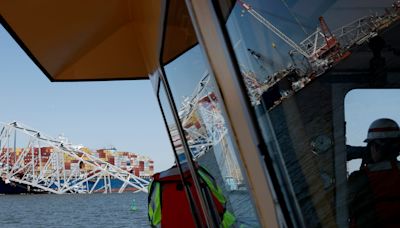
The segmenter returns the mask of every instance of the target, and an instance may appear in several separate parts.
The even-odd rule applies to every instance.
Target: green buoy
[[[131,204],[131,209],[132,211],[136,211],[137,209],[135,200],[134,198]]]

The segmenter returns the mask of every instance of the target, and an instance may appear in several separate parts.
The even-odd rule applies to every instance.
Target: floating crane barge
[[[243,8],[256,19],[293,49],[288,53],[292,57],[293,65],[285,69],[279,71],[267,76],[267,81],[259,82],[253,72],[242,72],[249,94],[252,99],[253,105],[258,105],[262,96],[266,99],[266,104],[268,109],[273,108],[283,100],[300,90],[314,79],[324,74],[329,71],[342,61],[351,55],[352,49],[356,48],[367,42],[372,38],[382,33],[389,27],[398,21],[400,17],[399,3],[394,3],[392,8],[386,10],[384,15],[365,16],[354,21],[331,32],[328,27],[323,17],[319,17],[319,26],[316,31],[298,44],[288,37],[270,22],[261,15],[248,4],[242,1],[238,1]],[[301,55],[306,62],[306,69],[301,69],[298,67],[299,63],[294,60],[294,55]],[[250,54],[254,55],[255,51],[249,49]]]

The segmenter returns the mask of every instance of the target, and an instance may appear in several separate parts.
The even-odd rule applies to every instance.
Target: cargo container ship
[[[3,155],[0,161],[0,194],[20,194],[57,193],[66,189],[65,193],[85,193],[108,192],[106,193],[125,191],[134,192],[140,189],[126,183],[127,179],[138,184],[144,186],[149,182],[154,171],[154,162],[150,158],[131,152],[119,152],[115,148],[103,149],[92,151],[84,147],[80,147],[79,150],[84,151],[96,158],[97,166],[91,166],[85,163],[85,158],[80,160],[67,154],[59,156],[56,148],[50,147],[34,147],[29,149],[17,148],[3,148]],[[106,167],[114,167],[112,173],[118,175],[97,176]],[[34,164],[34,169],[21,169],[21,164],[26,166]],[[55,165],[55,163],[61,163],[53,169],[48,169],[49,165]],[[37,185],[31,185],[28,179],[37,179],[36,182],[32,180]],[[49,177],[39,179],[42,174]],[[40,186],[46,186],[47,190],[40,188]],[[60,175],[54,174],[60,171]],[[29,151],[28,155],[25,151]]]

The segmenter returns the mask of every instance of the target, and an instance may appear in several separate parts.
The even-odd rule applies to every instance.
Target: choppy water
[[[108,227],[112,228],[123,227],[150,227],[147,220],[147,194],[143,193],[124,193],[122,194],[115,193],[111,194],[76,194],[56,195],[52,194],[34,195],[0,195],[0,228],[40,228],[44,227],[48,228],[69,227]],[[134,211],[131,210],[131,204],[134,199],[138,210]]]

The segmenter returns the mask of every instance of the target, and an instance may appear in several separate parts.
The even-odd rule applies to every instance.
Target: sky
[[[178,58],[177,58],[172,62],[165,66],[165,73],[170,87],[173,92],[173,97],[175,102],[178,107],[177,108],[181,107],[185,97],[192,97],[192,95],[198,86],[201,80],[208,73],[206,61],[203,58],[202,52],[199,45],[197,45],[189,50]],[[191,66],[189,67],[181,67],[183,66]],[[190,77],[187,76],[190,75]]]
[[[394,120],[400,125],[400,89],[356,89],[358,90],[353,90],[348,93],[345,98],[345,111],[346,129],[347,145],[359,146],[366,144],[362,141],[366,139],[369,125],[375,120],[379,118],[390,118]]]
[[[5,123],[16,121],[26,125],[47,135],[57,138],[61,133],[74,144],[81,144],[91,149],[115,147],[120,151],[128,151],[148,156],[155,161],[155,171],[162,171],[173,165],[173,153],[159,107],[150,80],[95,82],[51,82],[37,67],[16,43],[0,24],[0,122]]]
[[[354,146],[364,146],[367,144],[363,142],[366,139],[369,126],[375,120],[379,118],[389,118],[394,120],[400,125],[400,89],[356,89],[358,90],[353,90],[348,93],[345,98],[345,109],[346,133],[346,144]],[[361,159],[357,159],[347,162],[347,170],[349,174],[354,171],[359,169],[361,163]]]

